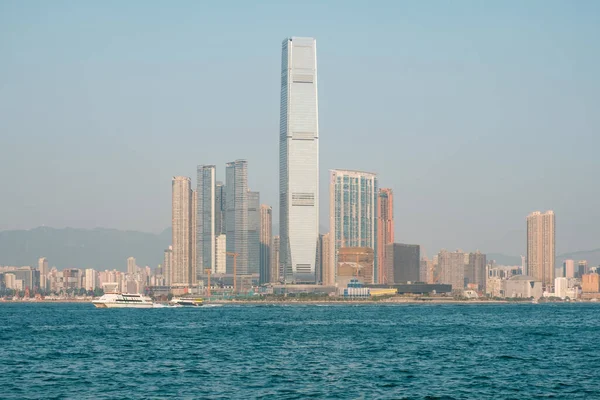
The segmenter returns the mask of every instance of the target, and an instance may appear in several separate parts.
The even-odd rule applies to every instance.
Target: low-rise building
[[[503,296],[511,298],[532,298],[536,299],[541,298],[543,294],[542,283],[541,281],[537,281],[532,277],[524,275],[516,275],[508,279],[503,281]]]

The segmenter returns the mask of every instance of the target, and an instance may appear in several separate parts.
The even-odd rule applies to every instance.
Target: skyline
[[[0,82],[8,95],[1,100],[0,129],[9,133],[3,156],[10,167],[0,174],[9,189],[0,201],[0,230],[41,226],[103,227],[157,232],[169,226],[169,178],[174,175],[194,176],[195,165],[207,163],[219,165],[236,158],[248,159],[248,187],[261,193],[262,202],[278,209],[276,189],[277,173],[277,71],[280,38],[305,33],[319,39],[320,121],[322,131],[320,193],[327,193],[327,175],[331,169],[361,169],[376,172],[381,187],[391,187],[396,194],[395,217],[397,242],[422,244],[422,252],[431,255],[443,248],[525,255],[525,218],[531,211],[552,209],[559,215],[556,253],[597,248],[600,216],[581,211],[594,208],[597,134],[599,122],[590,107],[598,102],[598,78],[590,73],[598,66],[597,44],[592,39],[598,29],[584,13],[598,6],[584,3],[576,7],[554,3],[531,16],[537,31],[518,17],[524,6],[491,5],[499,22],[485,29],[486,14],[480,20],[458,15],[456,22],[432,19],[426,6],[406,5],[407,17],[391,11],[395,18],[421,17],[422,28],[412,23],[385,34],[374,27],[361,25],[364,35],[353,35],[352,46],[339,38],[348,31],[325,30],[324,22],[301,25],[300,18],[289,26],[259,30],[253,53],[236,45],[227,32],[215,44],[196,52],[216,65],[196,64],[202,59],[160,46],[162,63],[153,64],[151,33],[149,21],[132,18],[133,28],[143,28],[139,37],[117,22],[117,31],[124,35],[124,44],[107,45],[100,54],[72,45],[74,39],[66,40],[73,53],[45,54],[44,44],[58,45],[77,21],[69,16],[61,28],[51,20],[36,29],[14,24],[27,6],[12,5],[0,20],[13,33],[0,43],[8,56]],[[246,131],[232,140],[227,135],[241,128],[234,120],[204,129],[196,113],[204,108],[211,112],[232,108],[259,136],[262,148],[254,148]],[[209,94],[214,106],[201,96],[196,103],[175,101],[179,113],[165,103],[181,96],[189,100],[191,90],[170,74],[180,72],[188,80],[197,75],[213,74],[222,91],[206,80],[191,79],[190,87]],[[263,90],[255,107],[241,106],[256,86],[238,78],[229,82],[232,65],[253,60],[247,67]],[[192,142],[167,164],[163,163],[166,140]],[[392,50],[402,50],[401,56],[385,53],[386,38],[399,38],[403,28],[414,41],[402,40]],[[165,31],[162,43],[182,37],[193,18],[183,20],[183,27]],[[355,20],[358,6],[344,8],[338,28]],[[423,36],[433,22],[441,23],[438,30],[453,26],[447,39],[438,31]],[[240,84],[239,98],[227,105],[223,96]],[[511,26],[515,36],[528,32],[521,43],[501,36]],[[373,143],[375,156],[361,157],[365,147],[357,144]],[[46,54],[46,70],[37,69],[33,61]],[[342,84],[351,76],[365,76],[351,88]],[[499,45],[514,63],[494,57]],[[201,149],[208,136],[215,142],[214,152]],[[113,14],[99,5],[99,22]],[[106,44],[102,29],[91,44]],[[73,5],[75,15],[87,14],[85,7]],[[383,28],[391,30],[389,17],[381,15]],[[321,213],[320,224],[326,231],[328,214]],[[147,101],[142,99],[154,89],[160,95]],[[327,210],[328,196],[321,196],[320,208]],[[136,43],[129,59],[122,51]],[[15,183],[14,172],[18,171],[26,178]],[[575,12],[579,28],[568,22]],[[463,3],[450,8],[460,15]],[[39,30],[55,33],[42,39]],[[141,76],[125,84],[134,72]],[[225,181],[222,168],[216,178]],[[361,53],[351,50],[362,43]],[[377,85],[390,89],[376,92]],[[473,5],[468,10],[484,12]],[[14,33],[29,33],[18,39]],[[129,118],[119,108],[132,112]],[[420,45],[436,53],[423,52]],[[323,17],[331,12],[320,8]],[[273,214],[274,227],[280,220]]]

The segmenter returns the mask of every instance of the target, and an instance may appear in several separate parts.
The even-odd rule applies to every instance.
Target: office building
[[[567,297],[568,285],[568,279],[565,277],[556,277],[554,283],[554,296],[559,298],[564,299]]]
[[[137,267],[136,260],[134,257],[131,257],[127,258],[127,273],[130,275],[132,275],[136,273],[137,271]]]
[[[566,278],[574,278],[576,273],[575,268],[575,261],[570,259],[568,259],[564,261],[563,266],[563,273]]]
[[[386,258],[385,273],[387,277],[388,284],[398,283],[415,282],[420,281],[420,246],[416,245],[396,243],[386,245]]]
[[[378,283],[386,284],[393,279],[387,276],[385,267],[386,263],[386,250],[388,244],[394,243],[394,229],[393,206],[393,191],[389,188],[380,188],[378,195],[378,203],[377,207],[378,223],[377,228],[378,232],[377,236],[378,246],[377,251],[378,269],[377,273],[378,277]]]
[[[259,192],[248,191],[248,274],[259,274],[260,268],[260,225],[261,221],[260,210],[260,197]]]
[[[196,277],[196,268],[192,265],[193,247],[192,241],[193,237],[192,233],[193,229],[192,206],[193,200],[191,186],[191,181],[189,177],[177,176],[172,179],[172,267],[171,285],[178,286],[189,286],[195,283]]]
[[[192,254],[191,260],[193,279],[193,284],[197,283],[197,274],[203,272],[198,267],[197,253],[198,247],[197,229],[198,225],[197,217],[198,217],[197,211],[198,207],[198,195],[197,191],[193,190],[192,191],[191,221],[191,245],[190,243]]]
[[[279,151],[280,161],[280,261],[284,266],[285,281],[300,283],[315,283],[315,272],[316,252],[319,230],[319,145],[317,82],[316,43],[313,38],[292,37],[282,42],[281,82],[280,133],[280,147]]]
[[[589,270],[588,269],[588,262],[585,260],[580,260],[578,263],[576,274],[577,279],[578,278],[581,278],[583,275],[588,274]]]
[[[225,219],[226,207],[226,193],[225,185],[221,182],[216,182],[215,187],[215,235],[225,235],[226,233]]]
[[[248,254],[248,181],[247,160],[237,160],[226,164],[226,213],[225,217],[226,227],[226,251],[229,253],[237,253],[237,275],[245,275],[249,273]],[[227,257],[227,274],[233,274],[233,257]]]
[[[272,269],[271,278],[271,282],[275,283],[281,281],[282,274],[280,258],[280,236],[276,235],[278,236],[273,236],[272,243],[272,248],[271,265]]]
[[[272,234],[272,207],[264,204],[260,205],[260,263],[259,280],[260,284],[268,283],[272,282],[271,250]]]
[[[330,244],[330,262],[336,269],[338,264],[337,259],[339,249],[347,247],[366,247],[377,250],[377,197],[378,191],[376,175],[368,172],[345,170],[332,170],[330,176]],[[377,253],[374,255],[374,280],[378,281],[377,271],[378,267]]]
[[[434,283],[434,264],[433,260],[430,260],[426,257],[422,257],[420,264],[420,281],[425,283],[432,284]]]
[[[581,279],[581,285],[583,293],[600,293],[600,275],[597,273],[593,273],[589,274],[584,274]]]
[[[529,276],[523,275],[515,275],[508,279],[502,281],[502,292],[504,297],[515,298],[530,298],[537,299],[542,297],[543,293],[542,283]]]
[[[445,250],[441,250],[438,255],[438,261],[440,273],[440,283],[451,285],[453,290],[460,290],[464,289],[465,283],[465,256],[463,252],[459,250],[455,252],[449,252]]]
[[[548,288],[552,286],[554,282],[555,266],[555,216],[552,210],[545,213],[537,211],[527,216],[527,267],[528,275],[537,281],[541,281],[544,288]]]
[[[217,213],[216,209],[217,205],[216,192],[216,167],[213,165],[199,165],[197,168],[197,184],[196,188],[197,196],[197,209],[195,210],[197,217],[196,235],[197,241],[196,246],[197,272],[203,274],[206,269],[210,269],[214,274],[216,259],[216,217]]]

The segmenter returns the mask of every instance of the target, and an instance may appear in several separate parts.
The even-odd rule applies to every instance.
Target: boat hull
[[[155,304],[151,303],[132,304],[114,303],[99,303],[93,302],[94,306],[98,308],[153,308]]]

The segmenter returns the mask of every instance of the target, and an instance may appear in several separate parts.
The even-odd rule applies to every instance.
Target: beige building
[[[503,281],[503,291],[504,297],[515,298],[515,297],[524,298],[532,298],[536,299],[541,298],[543,294],[542,283],[529,276],[521,275],[516,275],[508,279]]]
[[[226,264],[227,260],[226,255],[226,237],[225,233],[220,235],[217,235],[215,239],[216,243],[215,250],[215,272],[218,274],[226,274]]]
[[[443,249],[438,255],[438,262],[440,273],[439,283],[452,285],[452,290],[461,290],[464,288],[465,276],[465,253],[459,250],[453,252],[449,252]]]
[[[272,253],[271,257],[272,273],[272,282],[280,282],[282,275],[283,277],[283,272],[281,268],[280,257],[280,236],[273,236],[272,241]]]
[[[171,285],[178,286],[189,286],[193,284],[196,279],[195,268],[192,264],[193,250],[192,240],[193,222],[192,211],[193,199],[191,187],[191,181],[189,177],[177,176],[172,179],[172,260]]]
[[[44,291],[48,290],[48,262],[47,258],[44,257],[40,257],[38,261],[38,268],[40,275],[40,289]]]
[[[346,287],[348,283],[351,279],[357,279],[362,282],[368,284],[375,283],[373,282],[374,272],[374,259],[375,257],[373,248],[369,247],[345,247],[338,250],[338,261],[336,281],[339,287]]]
[[[537,281],[541,281],[546,290],[553,285],[555,272],[555,216],[553,211],[548,211],[544,213],[537,211],[530,214],[527,218],[527,274]]]
[[[600,275],[597,273],[590,274],[583,274],[581,281],[582,289],[583,293],[600,293]]]
[[[335,284],[335,271],[333,267],[332,261],[332,257],[330,255],[331,250],[330,239],[331,236],[330,233],[325,233],[322,238],[322,276],[323,274],[322,281],[323,285],[331,286]]]
[[[127,259],[127,272],[129,275],[133,275],[136,273],[137,269],[136,259],[134,257],[130,257],[128,258]]]

